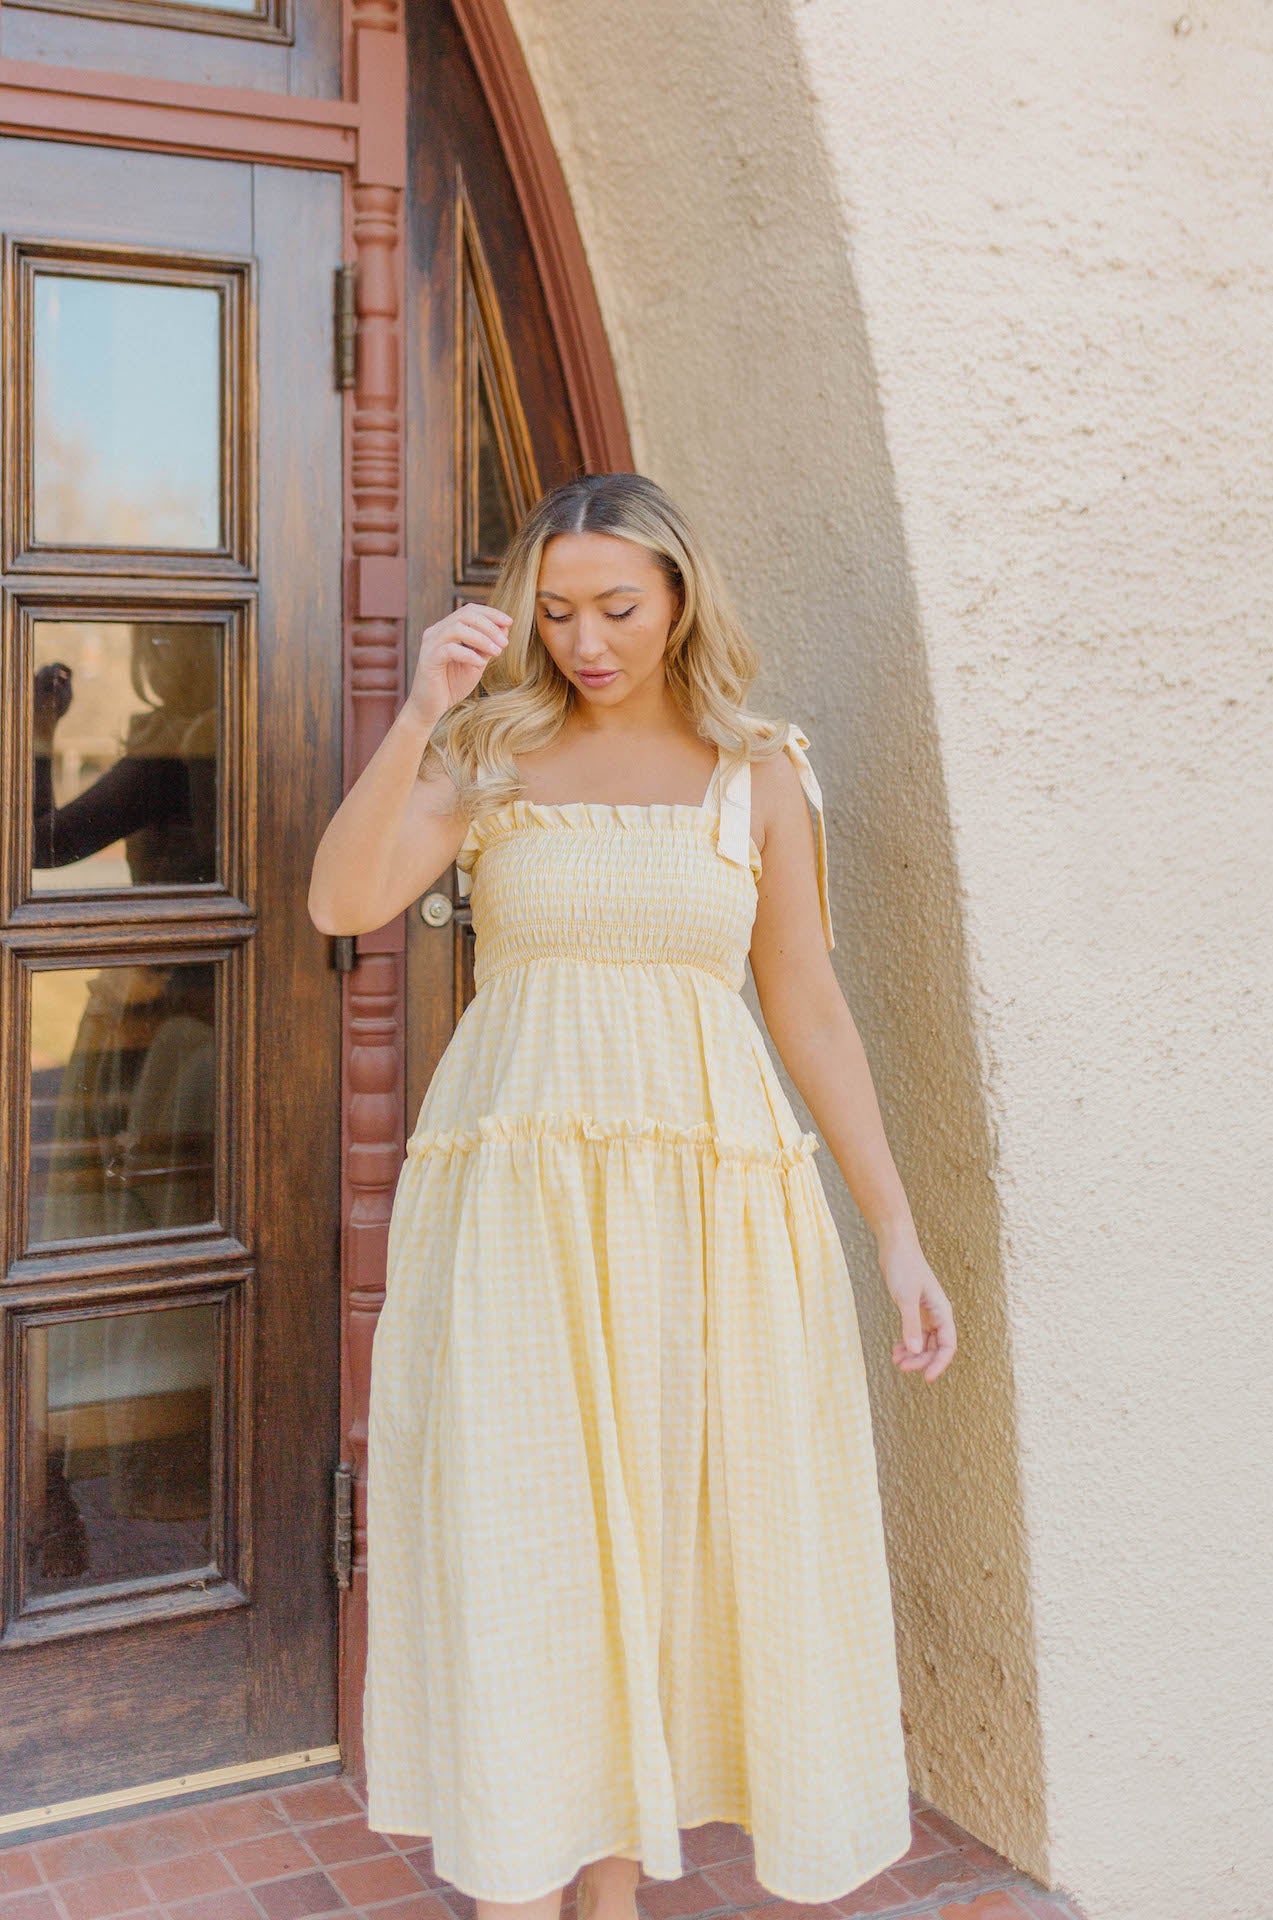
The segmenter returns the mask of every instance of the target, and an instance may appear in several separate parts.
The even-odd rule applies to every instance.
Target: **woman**
[[[129,962],[125,957],[85,973],[81,1011],[64,1040],[65,1054],[32,1072],[30,1239],[37,1248],[88,1238],[146,1234],[212,1220],[215,1210],[213,1138],[216,1092],[215,967],[206,963]],[[112,715],[132,705],[114,763],[60,806],[55,799],[56,730],[76,704],[75,673],[63,659],[46,660],[33,674],[33,873],[42,890],[97,888],[97,875],[79,864],[122,840],[129,881],[135,886],[191,886],[216,880],[219,655],[205,624],[151,621],[125,624],[128,674],[98,680],[99,708]],[[85,1394],[98,1403],[106,1469],[78,1480],[66,1450],[32,1425],[32,1482],[41,1489],[41,1519],[30,1539],[26,1576],[34,1593],[75,1585],[90,1568],[98,1580],[146,1555],[157,1572],[208,1551],[209,1426],[148,1444],[137,1439],[137,1406],[148,1394],[203,1386],[200,1314],[187,1310],[158,1314],[122,1313],[69,1320],[47,1335],[63,1401]],[[93,711],[92,673],[84,697]]]
[[[902,1316],[894,1364],[935,1381],[956,1348],[950,1304],[925,1259],[884,1134],[864,1052],[825,950],[833,944],[821,797],[800,730],[742,710],[759,662],[697,537],[673,502],[642,475],[577,478],[542,498],[515,533],[487,607],[469,603],[426,629],[406,704],[322,838],[309,903],[319,929],[349,935],[384,925],[456,863],[472,901],[476,990],[433,1077],[408,1147],[392,1212],[386,1297],[374,1337],[368,1446],[369,1638],[364,1727],[371,1827],[433,1837],[434,1868],[489,1913],[555,1920],[563,1888],[580,1868],[580,1920],[631,1920],[638,1875],[680,1876],[679,1828],[722,1819],[748,1828],[762,1885],[802,1904],[840,1898],[909,1849],[909,1813],[890,1599],[866,1386],[850,1276],[812,1155],[740,989],[749,957],[767,1028],[876,1236],[883,1279]]]
[[[214,1211],[212,1141],[215,1087],[214,968],[207,964],[126,962],[98,967],[87,984],[84,1007],[60,1073],[52,1070],[32,1184],[32,1239],[43,1243],[185,1226],[211,1219]],[[66,661],[48,660],[33,674],[33,870],[45,887],[95,888],[95,876],[78,865],[122,840],[130,883],[135,887],[200,885],[216,880],[219,652],[203,624],[140,622],[126,627],[129,688],[137,705],[128,715],[118,756],[105,771],[59,806],[54,799],[55,730],[75,708],[75,676]],[[124,689],[104,675],[110,714],[123,705]],[[155,1338],[138,1320],[136,1338]]]

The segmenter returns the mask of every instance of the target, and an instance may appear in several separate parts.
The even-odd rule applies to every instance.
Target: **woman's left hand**
[[[952,1307],[946,1294],[929,1265],[916,1239],[892,1249],[880,1249],[879,1258],[884,1282],[902,1317],[902,1338],[892,1346],[892,1361],[903,1371],[921,1371],[926,1381],[932,1382],[945,1370],[956,1350],[956,1334]]]

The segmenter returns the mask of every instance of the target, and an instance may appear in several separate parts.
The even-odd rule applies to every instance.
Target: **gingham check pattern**
[[[753,1835],[756,1877],[774,1894],[805,1904],[838,1899],[908,1851],[910,1820],[891,1603],[865,1375],[850,1275],[814,1160],[818,1137],[802,1131],[741,993],[761,862],[749,825],[748,766],[721,792],[720,767],[701,806],[513,802],[474,823],[457,862],[472,892],[476,988],[426,1094],[394,1195],[386,1298],[374,1335],[368,1444],[369,1644],[364,1708],[369,1825],[380,1831],[432,1836],[435,1871],[474,1898],[522,1902],[567,1884],[585,1862],[612,1853],[637,1858],[654,1878],[681,1876],[680,1827],[736,1821]],[[800,730],[785,740],[817,815],[824,931],[832,943],[821,801]]]

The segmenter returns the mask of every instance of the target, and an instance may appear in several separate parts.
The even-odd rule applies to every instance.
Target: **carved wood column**
[[[400,0],[344,0],[345,91],[359,107],[358,163],[346,189],[346,258],[356,269],[357,342],[355,384],[346,406],[345,785],[357,779],[390,725],[405,692],[406,610],[403,479],[403,204],[405,181],[405,40]],[[354,1469],[352,1586],[342,1595],[340,1736],[346,1770],[362,1772],[361,1708],[366,1628],[366,1431],[372,1338],[383,1297],[390,1213],[404,1148],[404,925],[403,918],[357,941],[357,963],[344,982],[344,1051],[342,1314],[345,1331],[342,1389],[342,1459]]]

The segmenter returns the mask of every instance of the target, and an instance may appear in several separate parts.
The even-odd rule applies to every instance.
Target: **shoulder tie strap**
[[[455,857],[456,879],[456,890],[460,903],[468,902],[471,891],[473,866],[477,843],[475,823],[470,823],[463,842]]]
[[[826,948],[831,949],[835,944],[830,909],[828,848],[823,799],[819,783],[807,755],[810,743],[806,735],[792,722],[784,743],[796,767],[805,793],[814,810],[817,841],[817,873],[822,923]]]
[[[795,723],[789,723],[784,745],[796,768],[804,792],[814,811],[817,841],[817,874],[821,915],[825,944],[830,950],[835,944],[830,908],[828,849],[823,800],[819,783],[807,755],[810,740]],[[749,761],[737,769],[721,790],[717,847],[722,857],[738,865],[748,866],[750,858],[751,771]]]
[[[721,857],[744,868],[750,868],[751,762],[744,762],[719,789],[719,807],[717,850]]]

